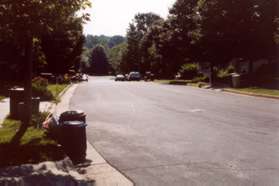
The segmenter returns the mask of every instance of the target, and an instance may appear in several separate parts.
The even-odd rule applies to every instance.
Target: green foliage
[[[112,36],[109,40],[107,44],[110,49],[125,42],[126,38],[125,40],[125,37],[117,35],[116,36]]]
[[[127,43],[123,43],[118,45],[111,48],[111,49],[109,53],[109,61],[112,68],[115,73],[121,73],[122,71],[121,65],[124,53],[126,53],[127,47]]]
[[[108,46],[108,44],[111,38],[109,36],[101,35],[99,36],[87,35],[85,39],[85,41],[84,46],[89,49],[92,49],[99,45],[101,45],[105,47],[106,49]]]
[[[53,96],[49,90],[47,89],[48,85],[48,80],[40,77],[37,77],[32,80],[32,92],[34,97],[40,97],[42,101],[43,100],[49,100],[53,99]]]
[[[151,70],[151,66],[150,64],[154,58],[154,54],[152,49],[153,43],[149,43],[148,34],[152,26],[157,22],[163,19],[158,16],[158,15],[151,13],[144,13],[142,14],[137,14],[134,19],[132,23],[131,23],[127,32],[127,49],[122,59],[122,71],[126,73],[130,71],[139,71],[142,73],[144,73]]]
[[[217,75],[217,77],[221,78],[225,78],[232,75],[230,74],[234,72],[235,72],[234,66],[230,65],[227,67],[228,68],[222,69],[222,68],[218,70]]]
[[[0,49],[2,44],[7,51],[6,54],[0,53],[0,59],[5,58],[12,66],[16,66],[18,71],[24,68],[24,64],[21,63],[28,58],[24,58],[26,48],[33,50],[33,60],[35,73],[39,70],[45,70],[55,72],[65,71],[65,69],[69,69],[73,64],[78,63],[79,50],[83,49],[80,43],[80,39],[82,35],[82,23],[89,19],[89,14],[75,13],[91,5],[88,0],[58,1],[53,0],[49,1],[32,0],[32,1],[27,0],[15,1],[0,1]],[[29,42],[33,40],[33,48],[32,45],[27,47],[27,42]],[[52,68],[54,62],[58,68]],[[11,72],[15,72],[14,68]],[[62,45],[58,47],[59,44],[63,44]]]
[[[198,74],[198,65],[193,63],[190,63],[182,65],[180,70],[179,71],[180,74],[182,79],[187,79],[191,80],[197,76]]]
[[[152,14],[139,14],[135,16],[134,20],[130,25],[127,34],[127,50],[122,61],[125,71],[134,70],[146,71],[151,69],[157,76],[165,78],[171,78],[179,71],[181,66],[186,63],[209,63],[212,71],[210,79],[214,78],[214,67],[226,66],[233,59],[244,59],[252,62],[258,59],[263,58],[271,59],[276,57],[279,39],[279,15],[276,1],[254,0],[245,1],[239,0],[227,0],[229,1],[217,0],[208,1],[202,0],[177,0],[170,10],[168,18],[164,20],[157,18],[153,19],[149,19]],[[226,70],[221,72],[221,76],[225,76],[228,72]],[[231,25],[234,25],[232,30]]]
[[[98,75],[107,75],[109,71],[109,64],[107,55],[103,46],[99,45],[98,44],[92,51],[90,58],[91,72]]]

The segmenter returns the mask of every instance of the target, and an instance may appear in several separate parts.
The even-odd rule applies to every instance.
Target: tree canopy
[[[92,51],[90,58],[91,66],[91,72],[97,75],[107,75],[109,71],[109,64],[108,60],[107,55],[103,46],[101,45],[97,45]]]
[[[257,60],[262,58],[270,60],[278,57],[279,29],[279,21],[278,2],[275,0],[249,0],[245,1],[237,0],[177,0],[169,11],[169,15],[165,21],[153,13],[143,14],[137,14],[129,26],[127,33],[127,45],[125,52],[122,56],[121,65],[126,68],[121,69],[126,72],[132,70],[137,70],[143,72],[151,70],[159,77],[173,77],[179,70],[183,64],[188,63],[211,64],[211,69],[213,73],[213,67],[220,67],[228,65],[230,61],[234,60],[241,61],[250,61],[250,64]]]

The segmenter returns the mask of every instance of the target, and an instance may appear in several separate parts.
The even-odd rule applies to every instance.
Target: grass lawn
[[[158,79],[154,80],[154,82],[164,84],[169,84],[171,83],[169,82],[173,80],[156,80]]]
[[[155,82],[163,84],[180,85],[186,85],[192,81],[190,80],[155,80]]]
[[[5,97],[0,95],[0,101],[4,99],[5,99]]]
[[[19,145],[15,146],[11,146],[10,142],[12,138],[15,134],[21,123],[20,121],[9,119],[8,118],[4,121],[2,126],[0,129],[0,154],[1,152],[0,161],[0,167],[7,166],[17,165],[29,163],[38,163],[44,161],[52,161],[64,159],[65,155],[61,148],[57,145],[56,141],[53,140],[48,137],[43,129],[36,128],[37,122],[42,123],[47,113],[43,113],[38,117],[33,117],[32,123],[22,138]]]
[[[247,88],[241,88],[233,89],[229,89],[227,90],[237,91],[245,93],[249,93],[254,94],[271,96],[279,97],[279,90],[277,89],[270,89],[255,87],[249,87]]]
[[[47,88],[51,93],[53,96],[54,100],[56,100],[57,102],[59,94],[69,85],[67,84],[49,84]]]
[[[192,81],[194,80],[155,80],[155,82],[163,84],[178,85],[182,85],[187,86],[185,85],[189,86],[198,87],[209,85],[207,84],[209,83],[199,82],[196,83]]]

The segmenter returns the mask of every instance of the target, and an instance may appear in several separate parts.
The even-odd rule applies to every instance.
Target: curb
[[[253,93],[243,92],[235,90],[225,89],[223,89],[224,92],[227,92],[231,93],[244,95],[256,97],[267,98],[271,99],[275,99],[279,100],[279,97],[278,96],[274,96],[264,95]]]
[[[47,107],[46,112],[49,112],[49,116],[48,114],[47,118],[52,114],[54,113],[55,109],[55,107],[60,103],[55,103],[52,101],[48,108]],[[67,92],[67,90],[71,89],[69,88],[73,86],[73,84],[69,84],[69,86],[68,84],[66,88],[65,86],[65,89],[61,92],[59,94],[57,98],[60,99],[61,99],[63,95]]]
[[[87,159],[90,163],[86,168],[82,168],[78,171],[86,172],[86,174],[87,178],[92,179],[95,181],[94,186],[132,186],[135,184],[119,171],[113,167],[105,160],[103,158],[89,142],[87,142]]]

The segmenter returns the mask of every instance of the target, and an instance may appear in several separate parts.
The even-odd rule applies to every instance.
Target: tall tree
[[[122,61],[124,53],[126,53],[127,46],[127,42],[126,44],[125,42],[120,44],[116,46],[112,47],[109,53],[109,59],[110,65],[111,65],[114,72],[117,73],[121,73],[125,71],[125,67],[121,66]]]
[[[104,47],[100,45],[97,45],[92,51],[90,59],[91,65],[91,70],[94,74],[99,75],[107,75],[109,71],[109,65],[108,60]]]
[[[153,24],[157,21],[163,19],[159,16],[153,13],[141,13],[136,15],[133,21],[130,25],[127,34],[127,46],[126,61],[122,61],[128,64],[124,65],[127,66],[129,71],[134,70],[144,73],[147,69],[145,68],[146,66],[144,59],[146,59],[146,57],[142,57],[148,55],[148,48],[145,48],[140,45],[142,45],[142,41],[144,37],[148,32]]]

